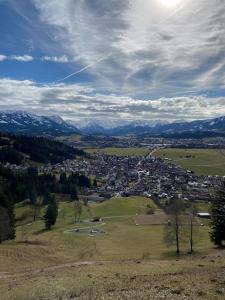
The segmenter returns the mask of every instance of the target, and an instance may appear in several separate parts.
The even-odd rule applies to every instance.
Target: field
[[[160,149],[154,153],[155,156],[165,158],[169,158],[175,163],[180,165],[186,169],[193,171],[198,175],[225,175],[225,150],[207,149]]]
[[[170,299],[220,299],[223,288],[225,269],[224,251],[214,249],[209,239],[208,226],[196,226],[195,255],[187,255],[189,248],[187,239],[182,242],[182,253],[178,258],[174,253],[174,247],[168,249],[163,242],[164,225],[161,221],[163,213],[158,207],[152,217],[156,225],[136,225],[136,218],[145,218],[148,205],[154,206],[153,200],[142,197],[116,198],[100,204],[92,204],[83,208],[82,223],[74,224],[73,204],[65,202],[66,198],[62,197],[59,208],[59,217],[56,225],[52,231],[45,231],[43,221],[32,222],[28,207],[23,203],[17,206],[16,213],[17,217],[26,216],[26,225],[17,226],[17,241],[3,243],[0,247],[0,287],[1,299],[19,300],[48,299],[157,299],[163,298]],[[105,230],[106,234],[98,236],[81,236],[63,233],[69,229],[79,228],[97,226]],[[98,216],[103,218],[103,223],[91,225],[85,221],[92,216]]]
[[[129,148],[119,148],[113,147],[111,148],[101,148],[89,149],[85,149],[85,151],[91,154],[102,153],[110,155],[125,156],[144,156],[149,154],[150,152],[150,150],[148,148],[144,147],[137,148],[133,147]]]

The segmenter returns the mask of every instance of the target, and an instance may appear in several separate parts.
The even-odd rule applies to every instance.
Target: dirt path
[[[107,265],[114,264],[112,265],[123,264],[133,264],[139,262],[138,260],[134,259],[129,259],[131,260],[126,260],[96,261],[79,261],[68,263],[59,264],[54,266],[50,266],[45,268],[38,269],[25,272],[10,273],[4,272],[0,272],[0,279],[2,280],[7,279],[11,279],[16,280],[14,279],[19,279],[32,278],[30,277],[41,275],[50,272],[58,271],[63,269],[80,267],[97,266]]]

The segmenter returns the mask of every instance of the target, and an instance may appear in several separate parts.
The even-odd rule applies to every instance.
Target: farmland
[[[194,172],[198,175],[225,175],[225,150],[207,149],[160,149],[153,154],[158,157],[171,159],[175,163],[181,165],[181,166]]]
[[[152,299],[156,299],[158,289],[162,290],[162,294],[168,295],[168,299],[178,299],[177,288],[179,293],[188,293],[198,295],[204,292],[205,299],[210,299],[211,291],[213,284],[210,282],[209,292],[205,293],[203,286],[210,281],[213,272],[217,272],[219,279],[221,266],[224,264],[219,251],[214,249],[209,239],[208,226],[198,226],[198,234],[195,243],[196,254],[192,256],[187,255],[189,247],[187,240],[182,242],[182,253],[177,261],[175,260],[174,247],[168,249],[163,242],[164,224],[161,220],[165,221],[164,212],[157,208],[151,199],[142,197],[115,198],[99,204],[94,203],[84,207],[81,218],[82,222],[78,224],[74,224],[73,204],[66,201],[66,197],[62,197],[63,202],[59,202],[59,216],[56,224],[52,231],[45,231],[43,221],[32,222],[29,213],[29,207],[22,203],[17,205],[16,212],[18,218],[25,214],[24,226],[20,224],[17,228],[17,241],[3,243],[0,250],[0,273],[2,281],[0,287],[3,299],[50,299],[54,296],[58,299],[77,299],[70,296],[77,293],[86,299],[99,299],[107,294],[107,299],[118,299],[120,294],[128,295],[126,299],[132,296],[136,300],[143,293],[140,286],[147,288],[150,294],[145,293],[145,299],[151,299],[146,296],[152,294]],[[94,225],[105,230],[106,234],[98,236],[81,236],[63,233],[65,230],[91,226],[86,220],[93,216],[103,217],[103,223]],[[157,210],[152,217],[155,225],[149,225],[137,226],[135,219],[139,216],[139,220],[146,217],[147,205],[153,206]],[[207,273],[206,280],[201,279],[192,291],[191,287],[192,282],[191,273],[200,277],[203,271]],[[189,274],[186,278],[186,288],[183,287],[183,274]],[[130,287],[130,283],[132,287],[130,291],[124,292],[122,286]],[[177,282],[176,289],[172,279],[173,273]],[[168,289],[163,292],[163,286],[168,284]],[[51,286],[55,289],[49,288],[49,280],[51,280]],[[113,287],[109,294],[109,286]],[[42,210],[39,215],[44,215]],[[107,283],[103,281],[107,277]],[[32,285],[32,292],[29,290]]]

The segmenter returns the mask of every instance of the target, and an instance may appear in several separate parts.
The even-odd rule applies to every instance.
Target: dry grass
[[[209,300],[218,299],[224,299],[225,292],[224,287],[225,264],[224,255],[224,251],[218,251],[214,250],[211,254],[204,256],[189,257],[171,260],[152,260],[100,262],[81,264],[70,264],[44,269],[34,272],[29,272],[10,277],[2,276],[0,285],[1,299],[8,300],[25,300],[62,299],[66,300],[73,299],[103,299],[107,300],[126,299],[169,299],[173,300],[180,299],[205,299]]]
[[[5,300],[84,299],[163,299],[222,299],[225,266],[224,251],[214,250],[209,240],[208,226],[199,227],[198,238],[194,245],[196,253],[193,257],[186,254],[190,247],[186,242],[182,243],[182,255],[178,258],[174,253],[174,248],[168,249],[163,242],[164,222],[166,216],[161,212],[151,216],[134,216],[140,221],[152,224],[160,221],[159,226],[135,226],[134,217],[128,215],[141,211],[143,214],[149,199],[133,197],[129,199],[113,199],[106,204],[92,205],[93,212],[102,216],[116,214],[114,218],[106,218],[105,223],[102,227],[108,235],[94,237],[63,234],[64,230],[87,226],[91,224],[73,224],[73,213],[71,203],[60,203],[61,212],[56,225],[52,231],[43,231],[44,224],[41,220],[27,225],[17,227],[17,241],[3,243],[0,247],[0,299]],[[18,210],[19,216],[23,211],[23,207],[19,206]],[[88,217],[85,210],[82,217]],[[28,243],[22,243],[26,236]]]

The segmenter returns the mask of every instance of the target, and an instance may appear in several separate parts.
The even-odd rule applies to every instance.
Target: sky
[[[80,0],[0,0],[0,110],[23,110],[42,115],[60,115],[65,119],[82,122],[89,120],[97,120],[103,123],[112,123],[119,124],[130,121],[167,122],[213,118],[225,115],[225,9],[224,0]]]

